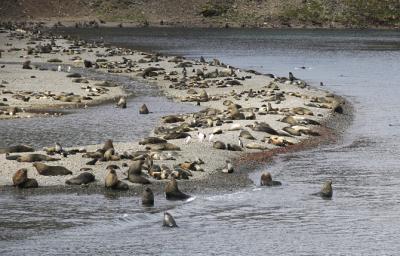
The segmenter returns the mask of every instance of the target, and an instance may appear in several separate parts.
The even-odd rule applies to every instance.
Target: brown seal
[[[322,197],[323,198],[328,199],[332,198],[333,195],[332,182],[331,180],[327,180],[323,185],[321,191],[317,193],[316,193],[313,195],[318,195]]]
[[[110,149],[114,149],[113,142],[111,139],[110,139],[106,140],[106,141],[102,149],[104,152],[105,152]]]
[[[268,172],[263,172],[260,179],[260,185],[263,186],[280,186],[281,184],[281,182],[272,180],[272,175]]]
[[[36,169],[40,175],[47,176],[54,176],[71,175],[72,173],[71,171],[66,168],[62,166],[49,166],[45,164],[41,163],[34,163],[33,165]]]
[[[27,155],[23,155],[17,158],[17,161],[20,162],[32,162],[49,161],[57,161],[61,159],[57,158],[53,158],[46,155],[40,154],[29,154]]]
[[[81,185],[90,183],[95,181],[95,176],[91,173],[87,172],[83,172],[77,176],[67,180],[65,183],[69,185]]]
[[[181,192],[178,188],[178,185],[176,179],[172,177],[165,187],[165,191],[166,199],[169,200],[184,200],[190,198],[190,196]]]
[[[4,148],[0,148],[0,154],[9,153],[13,153],[30,152],[34,152],[34,149],[32,147],[25,145],[15,145],[17,146],[12,146]]]
[[[148,187],[146,187],[143,192],[142,195],[142,205],[147,206],[153,206],[154,204],[154,195],[152,190]]]
[[[14,187],[15,186],[19,186],[24,183],[28,180],[27,171],[29,171],[25,168],[24,168],[17,170],[15,174],[14,174],[12,178]]]
[[[139,110],[139,114],[149,114],[149,111],[146,105],[147,104],[143,104],[140,108]]]
[[[108,188],[115,188],[117,185],[119,181],[115,170],[113,169],[109,169],[109,171],[105,178],[105,187]]]

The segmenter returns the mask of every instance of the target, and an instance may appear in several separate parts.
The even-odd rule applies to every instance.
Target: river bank
[[[314,141],[318,126],[303,125],[311,120],[323,123],[340,114],[334,114],[334,110],[342,104],[342,100],[324,91],[310,87],[297,78],[277,78],[272,75],[263,75],[253,71],[246,71],[234,68],[214,60],[210,61],[188,60],[183,58],[146,53],[121,48],[105,47],[101,45],[89,45],[83,42],[72,42],[62,39],[54,39],[50,38],[40,39],[42,45],[55,41],[57,51],[38,54],[34,57],[35,63],[47,62],[50,57],[60,59],[63,66],[76,66],[83,68],[84,60],[89,60],[92,65],[105,72],[127,75],[156,85],[168,96],[177,101],[199,103],[208,111],[187,115],[176,116],[167,118],[178,120],[175,125],[161,120],[159,127],[175,126],[185,128],[185,132],[193,137],[189,143],[184,142],[185,138],[168,140],[181,149],[174,153],[165,155],[176,160],[152,160],[159,165],[166,164],[173,170],[173,165],[185,162],[192,162],[200,157],[205,163],[201,166],[204,172],[190,170],[192,183],[202,180],[222,180],[231,179],[240,184],[245,184],[250,181],[244,177],[242,182],[237,182],[237,173],[229,174],[221,173],[227,159],[236,159],[244,153],[253,153],[265,150],[276,150],[284,146],[291,148],[290,144],[297,144],[306,140]],[[11,186],[11,175],[19,168],[28,168],[28,176],[37,179],[40,186],[63,186],[70,177],[44,177],[37,174],[31,164],[23,164],[2,158],[2,163],[6,172],[0,182],[7,187]],[[78,153],[55,162],[65,167],[73,172],[73,176],[77,175],[88,160]],[[6,62],[21,62],[24,51],[8,51],[15,45],[22,48],[29,42],[28,37],[19,39],[17,44],[11,44],[0,60]],[[214,149],[214,142],[218,140],[225,144],[238,145],[239,132],[246,129],[256,139],[243,139],[244,148],[231,147],[241,151]],[[96,185],[102,186],[107,166],[112,163],[131,165],[131,159],[114,162],[101,162],[91,167],[96,177]],[[133,142],[113,144],[117,153],[127,152],[130,156],[143,151],[146,147]],[[164,154],[152,146],[154,150],[146,151],[150,156]],[[102,145],[85,146],[86,151],[94,151]],[[294,117],[291,124],[279,121],[288,116]],[[207,136],[201,143],[196,136],[199,131]],[[118,176],[123,180],[125,171],[123,167],[118,172]],[[127,182],[131,186],[141,190],[141,186]],[[152,182],[163,186],[164,183],[151,179]],[[288,127],[293,129],[285,129],[298,135],[294,135],[282,130]],[[168,135],[158,129],[160,137]],[[214,139],[208,141],[211,134],[214,134]],[[76,62],[76,56],[80,56],[80,61]],[[268,126],[258,125],[266,122]],[[49,71],[57,74],[63,72]],[[277,134],[266,133],[266,130]],[[21,90],[27,87],[17,88]]]

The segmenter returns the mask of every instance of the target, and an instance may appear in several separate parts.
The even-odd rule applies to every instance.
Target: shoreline
[[[237,164],[238,170],[231,174],[225,174],[220,171],[216,171],[222,167],[223,159],[238,159],[243,161],[246,157],[250,160],[255,160],[248,157],[249,153],[254,156],[257,154],[269,161],[276,152],[289,151],[293,150],[292,146],[280,147],[271,146],[270,144],[266,143],[262,145],[269,149],[260,153],[256,153],[260,150],[250,149],[246,149],[247,153],[238,153],[234,151],[224,150],[216,150],[212,149],[210,153],[204,155],[207,157],[205,166],[206,172],[198,174],[198,172],[193,172],[194,177],[184,182],[179,181],[181,190],[186,191],[185,188],[190,188],[194,191],[200,191],[204,190],[204,186],[208,188],[212,188],[218,186],[223,186],[225,189],[237,187],[248,186],[250,181],[247,176],[248,171],[242,171],[242,169],[249,169],[248,163],[246,168],[239,163],[235,161],[235,165]],[[267,82],[274,84],[273,79],[260,74],[260,75],[246,71],[230,68],[230,70],[243,75],[243,76],[252,77],[239,82],[246,83],[245,85],[232,86],[217,88],[212,87],[214,86],[206,87],[208,100],[200,104],[204,106],[221,110],[225,108],[221,101],[228,100],[233,100],[234,97],[241,98],[236,100],[237,103],[243,104],[243,110],[246,115],[249,112],[254,114],[253,111],[257,112],[258,121],[268,121],[268,123],[273,123],[274,128],[280,129],[285,125],[275,122],[277,116],[282,117],[282,115],[275,113],[272,115],[268,113],[262,115],[258,115],[260,109],[262,109],[262,103],[255,102],[250,96],[243,99],[241,94],[237,94],[233,96],[226,96],[225,94],[228,89],[232,89],[236,90],[252,88],[260,90],[266,86]],[[68,186],[64,184],[65,179],[59,179],[57,178],[62,185],[54,185],[49,178],[39,180],[39,188],[35,189],[19,190],[22,193],[26,193],[23,191],[38,193],[43,190],[47,193],[59,192],[60,193],[78,192],[101,193],[105,193],[105,190],[101,184],[103,180],[98,178],[99,168],[103,173],[107,162],[95,167],[97,168],[94,171],[97,180],[96,184],[92,184],[87,187],[73,186],[75,187]],[[323,91],[312,87],[306,86],[306,89],[298,88],[294,84],[276,83],[279,88],[278,91],[283,90],[286,94],[289,89],[294,91],[286,95],[293,97],[292,102],[289,103],[289,107],[293,108],[299,105],[303,106],[304,102],[308,102],[311,97],[323,97],[327,94]],[[180,102],[178,100],[189,99],[193,95],[186,95],[183,90],[169,89],[170,83],[165,81],[165,76],[163,81],[157,79],[161,74],[156,74],[156,80],[148,79],[139,79],[135,76],[131,76],[135,80],[143,82],[152,83],[154,82],[167,98],[171,98],[175,101]],[[168,141],[183,149],[184,152],[180,151],[177,157],[176,163],[192,160],[198,149],[198,146],[204,147],[205,149],[210,148],[210,144],[194,145],[194,141],[191,145],[185,145],[182,138],[179,140],[174,140]],[[223,134],[218,136],[218,139],[232,143],[235,138],[229,131],[230,127],[232,123],[239,123],[244,130],[246,124],[247,125],[254,122],[254,119],[240,120],[241,119],[228,122],[223,122],[221,126]],[[311,116],[313,119],[318,118],[316,119],[322,123],[327,122],[333,118],[332,115],[341,116],[340,114],[331,114],[331,110],[319,108],[311,109],[318,114]],[[164,76],[170,73],[177,70],[174,64],[169,64],[169,60],[176,58],[176,56],[167,56],[169,57],[159,56],[163,65],[159,64],[158,65],[165,70]],[[113,146],[119,151],[128,150],[132,151],[139,150],[144,147],[136,146],[137,142],[129,142],[127,143],[117,143]],[[205,68],[205,72],[215,68],[221,68],[225,71],[227,68],[226,64],[212,65],[209,63],[199,63],[196,61],[189,61],[193,67],[198,66]],[[301,150],[304,145],[301,144],[303,143],[307,144],[307,140],[317,141],[314,136],[304,136],[302,135],[300,139],[301,140],[295,139],[294,150]],[[127,192],[113,192],[111,193],[124,194],[136,194],[141,192],[144,186],[138,185],[133,185],[129,183],[131,189]],[[76,167],[76,163],[71,163],[71,161],[76,161],[78,165],[83,165],[82,157],[80,160],[76,157],[72,157],[73,160],[61,159],[61,165],[74,166]],[[155,191],[157,193],[162,191],[165,181],[158,181],[151,179],[153,184],[151,186]],[[16,188],[10,186],[11,177],[9,177],[8,182],[0,180],[0,190],[17,190]],[[217,127],[212,125],[212,127],[203,127],[200,129],[208,135]],[[235,77],[230,78],[222,77],[221,79],[218,75],[213,80],[220,80],[226,82],[234,80],[237,81]],[[314,145],[310,142],[309,146],[314,147],[321,142],[323,142],[326,135],[325,132],[321,132],[321,136],[317,137],[322,140]],[[257,142],[266,134],[253,131],[249,129],[250,132],[257,135]],[[278,103],[274,101],[274,106],[279,107],[288,103],[286,99]],[[29,166],[30,170],[28,176],[39,179],[44,177],[35,176],[31,174],[36,171]],[[140,56],[148,54],[129,49],[127,51]],[[11,172],[14,173],[18,165],[14,163],[10,165],[6,165],[6,168],[15,169]],[[64,56],[56,55],[57,58],[62,58],[63,64],[71,64]],[[122,56],[111,56],[107,58],[111,63]],[[0,155],[0,162],[10,163],[10,161],[5,159]],[[94,149],[100,145],[91,145],[86,147],[87,148]],[[83,58],[94,58],[88,52]],[[112,74],[115,70],[111,69],[111,71],[100,68],[103,72],[107,71]],[[334,96],[335,101],[342,102],[343,99],[340,99],[336,96]],[[151,66],[157,66],[155,62],[145,63]],[[177,62],[175,65],[189,60],[182,58],[181,62]],[[48,180],[47,185],[41,185],[41,182]],[[191,115],[186,115],[185,120],[191,119]],[[206,84],[213,79],[211,79],[204,79]],[[64,48],[67,43],[61,40],[61,41]],[[267,95],[258,95],[261,99]],[[199,88],[192,87],[192,89],[199,91]],[[43,61],[47,56],[45,57],[38,57]],[[226,111],[223,111],[220,115],[224,116]],[[78,173],[75,169],[74,172],[74,177]],[[213,153],[218,153],[218,157],[213,155]],[[293,140],[288,135],[287,139]],[[140,67],[145,65],[136,64]],[[130,54],[124,56],[132,57]],[[59,44],[59,40],[57,38],[57,44]],[[324,117],[318,117],[318,115],[322,115]],[[115,162],[109,162],[109,164],[113,164]],[[212,180],[216,183],[212,185]],[[286,111],[285,107],[281,108]],[[193,134],[194,130],[189,133]],[[123,177],[120,172],[119,176]],[[4,56],[0,61],[4,60]],[[179,74],[175,75],[179,78]],[[250,100],[251,104],[247,104]],[[143,72],[143,69],[138,73]],[[228,74],[229,72],[229,65],[228,67]],[[188,70],[192,69],[190,66]],[[59,166],[58,162],[55,163]],[[128,163],[130,161],[124,161]],[[106,47],[101,48],[105,49]]]

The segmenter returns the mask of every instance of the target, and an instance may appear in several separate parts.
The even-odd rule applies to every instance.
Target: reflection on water
[[[80,31],[92,38],[101,35],[110,42],[136,46],[141,45],[149,49],[195,57],[202,55],[217,57],[230,64],[244,68],[255,66],[267,73],[285,74],[290,71],[314,84],[324,81],[326,88],[347,97],[356,109],[354,121],[339,143],[308,151],[279,156],[265,168],[272,173],[275,179],[284,182],[282,187],[268,188],[250,187],[234,193],[200,194],[193,202],[177,204],[165,201],[160,194],[156,200],[157,204],[154,211],[150,213],[141,207],[137,197],[109,199],[101,195],[93,196],[62,195],[17,197],[14,193],[0,196],[0,235],[6,241],[0,242],[0,253],[6,255],[21,254],[27,251],[45,255],[67,254],[178,255],[278,255],[396,255],[400,249],[398,228],[400,224],[398,216],[400,209],[399,189],[400,185],[399,128],[388,123],[399,123],[400,95],[399,85],[400,33],[395,31],[242,30],[123,29],[115,30]],[[326,179],[333,179],[334,195],[331,201],[309,195],[319,190],[321,185]],[[175,216],[179,229],[166,229],[161,227],[162,213],[166,208]],[[249,177],[258,185],[261,170],[255,170]],[[313,69],[300,70],[294,67],[307,66]],[[14,219],[15,215],[22,215],[22,220]]]

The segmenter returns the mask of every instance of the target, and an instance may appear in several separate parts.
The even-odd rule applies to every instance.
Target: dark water
[[[255,186],[233,193],[211,194],[199,194],[191,203],[179,203],[167,202],[160,197],[156,199],[157,205],[151,212],[139,206],[139,199],[134,197],[114,199],[103,196],[64,195],[32,196],[22,197],[11,193],[0,197],[0,235],[4,240],[0,247],[0,254],[11,255],[28,253],[51,255],[55,254],[196,255],[397,255],[400,250],[399,240],[400,236],[400,200],[398,196],[400,184],[400,125],[400,89],[400,33],[396,31],[242,30],[229,30],[133,29],[79,31],[93,40],[103,35],[105,41],[173,54],[180,54],[190,57],[217,57],[235,66],[283,75],[290,71],[314,84],[324,81],[327,89],[346,96],[356,108],[354,121],[338,143],[308,151],[276,157],[272,165],[265,166],[284,186],[277,188],[268,189],[256,187],[261,170],[256,170],[249,176],[255,181]],[[332,200],[323,200],[309,195],[319,190],[321,183],[328,178],[333,180],[334,196]],[[172,230],[161,228],[162,213],[166,208],[175,216],[180,228]],[[295,68],[300,66],[311,67],[304,70]],[[22,216],[22,222],[14,216]]]

